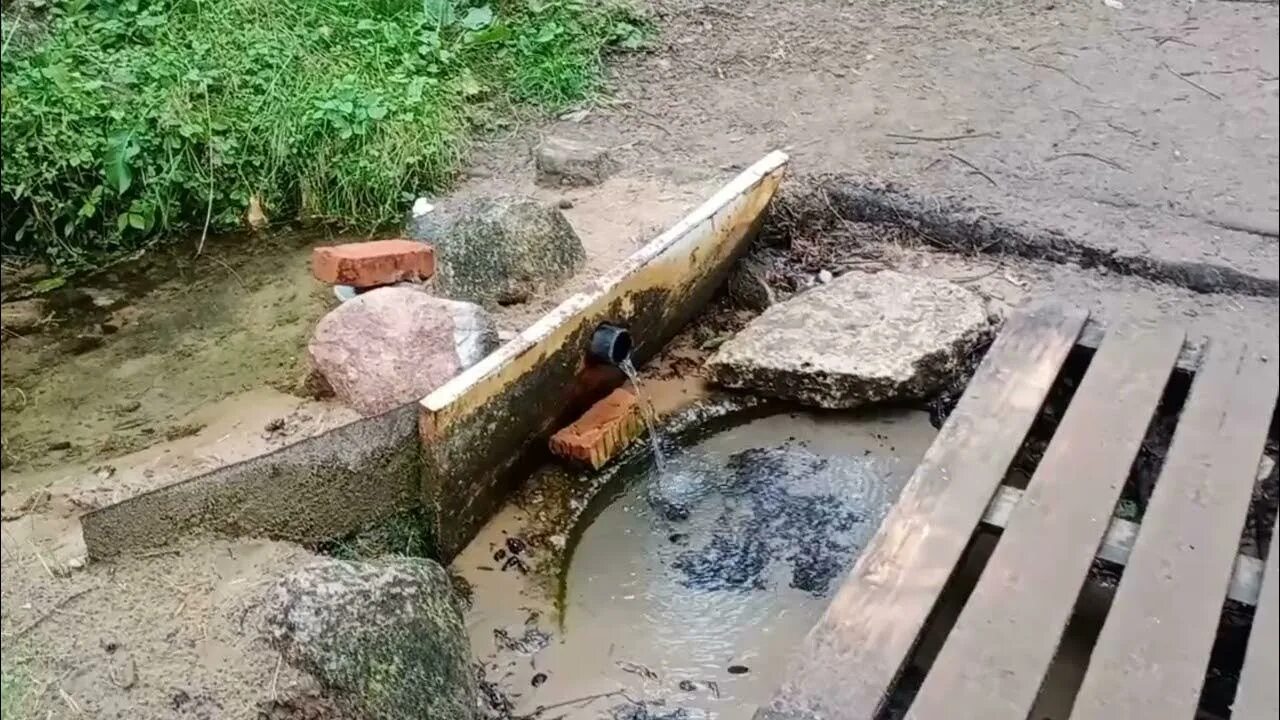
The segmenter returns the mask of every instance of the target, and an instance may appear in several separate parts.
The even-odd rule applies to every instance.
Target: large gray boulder
[[[491,317],[478,305],[435,297],[413,287],[395,286],[375,289],[343,303],[319,320],[308,348],[311,363],[338,399],[365,415],[377,414],[423,397],[498,347],[497,331]]]
[[[973,292],[946,281],[885,271],[877,273],[852,272],[766,310],[733,338],[723,344],[707,365],[711,380],[721,385],[826,408],[847,408],[894,399],[919,399],[945,388],[964,369],[964,360],[988,337],[992,329],[983,300]]]
[[[265,616],[267,638],[290,664],[314,676],[329,690],[367,720],[469,720],[478,716],[478,691],[460,604],[445,570],[431,560],[420,558],[391,558],[369,562],[352,562],[329,558],[301,568],[282,578],[269,592]]]
[[[526,197],[506,196],[466,200],[446,200],[434,205],[431,210],[413,218],[409,224],[412,237],[434,245],[437,266],[434,281],[439,292],[447,297],[488,305],[524,302],[542,290],[557,286],[572,277],[587,259],[581,241],[567,220],[557,208]]]

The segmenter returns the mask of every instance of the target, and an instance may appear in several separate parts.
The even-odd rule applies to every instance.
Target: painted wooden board
[[[1083,310],[1044,306],[1014,315],[1004,327],[962,397],[885,520],[818,623],[801,644],[781,690],[756,718],[820,717],[824,720],[867,720],[875,716],[992,497],[1019,448],[1087,317]]]
[[[1233,342],[1211,341],[1185,404],[1163,468],[1145,512],[1141,530],[1091,658],[1073,709],[1072,718],[1126,717],[1190,718],[1194,717],[1246,516],[1277,395],[1276,362]]]
[[[1236,556],[1227,593],[1229,599],[1252,606],[1257,604],[1263,578],[1264,562],[1256,557],[1241,553]],[[1139,524],[1119,517],[1112,517],[1096,557],[1122,565],[1127,564],[1140,528]],[[1006,485],[1001,487],[984,514],[982,522],[987,525],[999,528],[1005,528],[1014,509],[1023,496],[1023,490]]]
[[[1276,720],[1280,715],[1280,683],[1276,680],[1280,674],[1280,590],[1280,525],[1276,525],[1273,529],[1262,588],[1232,711],[1233,720]]]
[[[915,720],[945,720],[956,716],[956,708],[963,708],[963,716],[988,720],[1026,720],[1095,554],[1103,538],[1123,486],[1183,344],[1183,332],[1161,327],[1139,329],[1130,327],[1112,330],[1103,340],[991,558],[936,659],[907,715]]]

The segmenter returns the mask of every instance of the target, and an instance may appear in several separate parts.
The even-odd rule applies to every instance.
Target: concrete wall
[[[190,532],[201,531],[232,535],[259,536],[309,543],[341,537],[416,504],[421,470],[417,428],[417,403],[412,403],[378,416],[362,419],[286,447],[95,510],[82,518],[83,534],[89,555],[94,559],[165,545]]]
[[[598,281],[594,291],[573,296],[511,342],[424,399],[379,416],[363,419],[272,452],[158,489],[91,512],[82,518],[84,539],[91,558],[101,558],[165,545],[193,532],[265,537],[309,543],[339,538],[422,503],[442,561],[451,559],[507,498],[518,467],[534,448],[542,450],[551,431],[623,381],[617,369],[585,366],[584,355],[591,334],[602,321],[628,326],[637,340],[636,360],[642,363],[661,348],[708,301],[751,238],[782,177],[787,156],[774,152],[731,182],[699,208]]]
[[[507,497],[522,461],[543,448],[549,433],[590,402],[622,382],[621,375],[610,369],[586,366],[585,353],[592,332],[603,321],[628,327],[636,341],[635,357],[639,364],[657,352],[710,298],[758,228],[764,210],[781,180],[788,157],[775,151],[739,176],[696,210],[599,280],[594,291],[571,297],[495,353],[436,390],[421,402],[419,423],[423,446],[422,503],[439,532],[439,556],[447,561],[459,552]]]

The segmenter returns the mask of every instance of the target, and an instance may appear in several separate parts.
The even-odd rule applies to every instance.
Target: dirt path
[[[1129,4],[1119,11],[1097,2],[872,3],[658,0],[663,31],[657,52],[627,61],[618,69],[615,99],[594,108],[581,122],[559,122],[551,131],[581,135],[615,148],[626,164],[675,183],[738,167],[775,148],[787,149],[798,173],[845,172],[904,185],[919,194],[961,201],[1009,224],[1058,230],[1105,251],[1172,262],[1210,263],[1255,277],[1272,298],[1278,274],[1277,214],[1280,209],[1279,13],[1274,4],[1210,1]],[[527,154],[501,143],[483,162],[498,174],[516,173]]]

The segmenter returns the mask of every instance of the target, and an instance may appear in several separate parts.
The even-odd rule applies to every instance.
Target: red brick
[[[632,390],[621,387],[595,404],[576,421],[554,434],[550,440],[550,448],[557,456],[598,469],[615,457],[645,430],[638,399]]]
[[[369,288],[403,281],[422,280],[432,277],[435,267],[434,252],[430,245],[406,239],[390,239],[314,248],[312,255],[312,268],[314,276],[320,281],[337,285],[347,285],[358,288]]]

